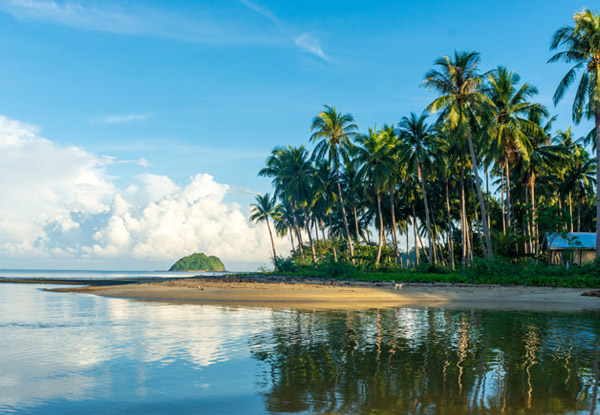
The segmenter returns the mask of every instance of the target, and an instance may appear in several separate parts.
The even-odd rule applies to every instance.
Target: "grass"
[[[476,259],[473,265],[467,269],[454,271],[426,264],[415,269],[405,270],[394,267],[381,267],[376,269],[368,266],[355,266],[346,262],[323,262],[314,267],[310,265],[299,265],[289,261],[278,264],[280,271],[270,274],[277,275],[283,274],[292,276],[382,282],[454,283],[538,286],[586,288],[600,288],[600,262],[586,264],[581,267],[573,267],[569,269],[559,266],[551,266],[524,262],[516,263],[500,258],[491,263],[481,259]]]

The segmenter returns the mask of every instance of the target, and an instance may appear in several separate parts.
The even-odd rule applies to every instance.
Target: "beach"
[[[290,277],[273,277],[249,276],[245,277],[198,277],[115,285],[54,288],[48,291],[98,295],[107,297],[187,303],[193,302],[232,305],[275,307],[345,309],[389,307],[428,307],[544,311],[562,311],[569,312],[589,310],[600,310],[600,298],[595,296],[582,296],[591,289],[513,286],[453,284],[389,283],[301,279]]]

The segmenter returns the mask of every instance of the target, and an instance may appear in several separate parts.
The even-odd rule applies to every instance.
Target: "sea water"
[[[105,298],[92,295],[45,292],[47,285],[0,284],[0,414],[109,414],[132,413],[155,414],[304,414],[323,413],[354,414],[513,414],[589,414],[598,413],[600,315],[596,312],[578,313],[539,313],[483,310],[446,310],[438,308],[388,308],[364,310],[309,310],[153,302]]]

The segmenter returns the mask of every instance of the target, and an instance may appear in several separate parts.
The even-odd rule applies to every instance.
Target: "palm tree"
[[[491,102],[490,109],[491,116],[488,120],[488,133],[491,139],[491,148],[493,152],[501,154],[499,161],[503,167],[502,174],[506,176],[507,190],[507,223],[511,228],[511,202],[509,162],[514,164],[518,156],[527,158],[531,148],[530,141],[525,129],[535,130],[535,124],[526,118],[527,114],[539,105],[530,103],[527,99],[538,93],[537,88],[527,83],[517,88],[521,76],[502,66],[498,66],[498,68],[487,75],[487,84],[483,89],[484,93],[488,96]]]
[[[478,171],[478,166],[471,136],[471,130],[477,127],[477,119],[476,112],[485,104],[489,104],[489,99],[479,90],[483,79],[477,71],[481,56],[476,52],[455,52],[453,58],[446,56],[437,59],[435,63],[440,70],[433,69],[426,73],[423,85],[427,88],[438,91],[441,95],[427,107],[430,112],[441,111],[440,117],[449,121],[451,127],[467,137],[473,174],[475,178],[487,250],[487,256],[489,260],[493,260],[493,254],[486,211]]]
[[[339,177],[340,166],[343,160],[348,158],[348,151],[351,145],[351,139],[357,136],[358,127],[354,122],[354,117],[350,114],[342,114],[338,112],[335,107],[331,107],[326,105],[325,110],[316,116],[313,120],[311,128],[312,134],[310,138],[311,142],[320,140],[315,149],[315,153],[319,158],[326,159],[332,165],[336,178],[338,190],[339,203],[340,203],[351,260],[354,264],[354,251],[349,229]]]
[[[281,208],[277,205],[275,197],[271,197],[269,193],[262,195],[258,195],[255,197],[256,203],[251,205],[252,209],[250,219],[256,222],[266,222],[272,246],[273,254],[273,260],[275,261],[277,257],[274,241],[269,220],[270,217],[277,221],[282,215]]]
[[[388,135],[378,133],[375,128],[369,129],[369,133],[360,135],[356,140],[357,144],[355,158],[360,162],[362,167],[359,171],[359,176],[363,178],[372,185],[376,195],[378,217],[379,219],[379,238],[377,254],[375,264],[378,266],[381,256],[384,228],[383,218],[381,204],[382,193],[386,186],[390,174],[394,167],[392,151],[393,145]]]
[[[434,129],[425,122],[428,115],[424,113],[418,116],[413,112],[409,117],[403,117],[398,125],[399,129],[399,135],[401,139],[400,150],[409,171],[416,172],[421,187],[425,212],[429,246],[428,250],[430,261],[434,258],[433,250],[431,216],[427,196],[425,181],[425,170],[429,170],[432,163],[431,156],[431,150],[436,144],[440,144],[440,140],[434,135]]]
[[[575,80],[578,71],[583,70],[572,107],[572,117],[575,123],[579,123],[582,118],[590,119],[594,117],[595,127],[595,139],[596,149],[600,149],[600,18],[597,12],[585,9],[573,16],[575,26],[565,26],[557,30],[554,34],[550,46],[550,50],[563,49],[551,57],[548,62],[555,62],[562,61],[575,64],[567,73],[560,82],[554,95],[553,100],[555,105],[562,99],[566,91]],[[596,150],[596,230],[596,258],[600,258],[600,163],[598,163],[598,150]]]

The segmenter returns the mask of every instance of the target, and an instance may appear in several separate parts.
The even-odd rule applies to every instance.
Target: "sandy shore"
[[[305,308],[325,308],[338,309],[406,306],[427,307],[493,309],[545,311],[567,311],[600,310],[600,297],[581,296],[590,289],[535,287],[481,285],[430,284],[404,283],[400,289],[392,283],[330,282],[271,277],[265,282],[259,278],[220,278],[191,278],[111,286],[96,286],[53,289],[49,291],[94,294],[109,297],[176,302],[197,302],[233,305]]]

